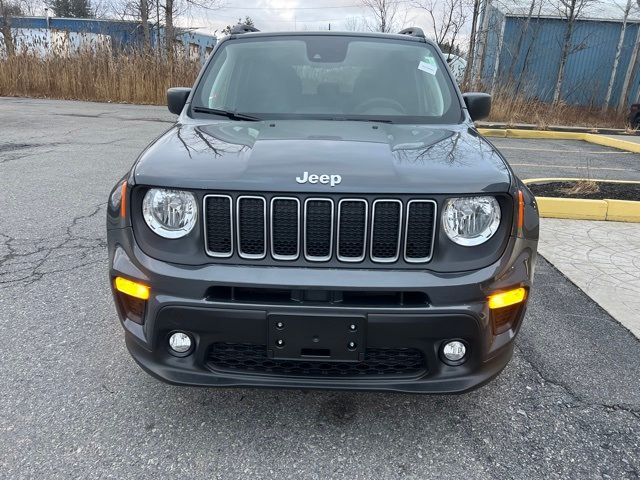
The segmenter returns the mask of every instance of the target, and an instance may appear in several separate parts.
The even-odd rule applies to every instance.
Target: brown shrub
[[[616,128],[623,129],[627,127],[627,118],[625,114],[619,114],[613,109],[604,114],[600,108],[592,108],[561,103],[557,105],[550,104],[527,98],[522,94],[514,94],[511,88],[503,88],[495,90],[492,109],[489,121],[498,122],[504,122],[511,125],[516,124],[533,124],[542,129],[546,129],[552,126],[578,126],[596,129],[601,128]]]
[[[172,86],[192,86],[200,68],[199,62],[177,57],[172,63],[155,55],[136,52],[112,54],[107,48],[93,52],[89,51],[66,55],[50,55],[43,57],[27,52],[21,52],[10,58],[0,59],[0,96],[25,96],[111,102],[119,102],[143,104],[166,104],[166,89]]]

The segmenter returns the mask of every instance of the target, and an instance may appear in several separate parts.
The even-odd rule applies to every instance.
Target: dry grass
[[[542,129],[546,129],[552,126],[580,126],[594,129],[601,128],[614,128],[623,129],[627,128],[627,116],[611,110],[604,115],[600,108],[592,108],[563,104],[555,105],[525,98],[522,94],[516,95],[507,87],[496,91],[494,96],[491,115],[488,121],[499,122],[504,122],[511,125],[516,124],[533,124]]]
[[[585,179],[577,181],[572,187],[562,189],[561,191],[570,196],[578,196],[585,195],[594,194],[600,191],[600,188],[597,182],[591,180]]]
[[[166,104],[166,89],[172,86],[192,86],[200,67],[200,62],[178,57],[172,63],[158,56],[138,52],[124,53],[113,53],[109,48],[93,45],[90,50],[68,54],[56,53],[43,57],[24,51],[9,59],[0,57],[0,96],[24,96],[142,104]],[[591,128],[626,128],[626,117],[613,112],[605,115],[598,109],[591,109],[563,104],[555,106],[526,98],[522,95],[514,95],[512,89],[504,87],[495,92],[490,121],[505,122],[511,125],[521,123],[535,124],[539,128],[545,129],[552,125],[579,126]]]
[[[51,55],[43,58],[24,51],[9,59],[0,59],[0,96],[22,96],[146,104],[166,104],[166,89],[173,86],[192,86],[200,67],[199,62],[179,58],[170,63],[153,55],[134,52],[113,54],[107,49],[95,52],[83,52],[72,55]]]

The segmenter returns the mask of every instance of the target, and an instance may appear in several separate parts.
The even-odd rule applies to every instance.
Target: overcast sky
[[[221,29],[230,24],[235,24],[240,17],[250,16],[259,30],[266,31],[315,30],[328,29],[330,23],[332,30],[343,30],[354,24],[360,24],[364,21],[373,21],[373,17],[370,11],[361,6],[361,0],[220,0],[224,2],[224,8],[208,11],[200,9],[194,11],[180,19],[180,25],[191,27],[205,27],[211,30]],[[399,26],[420,25],[427,28],[427,18],[424,12],[412,7],[412,0],[398,0],[400,4],[396,20]]]

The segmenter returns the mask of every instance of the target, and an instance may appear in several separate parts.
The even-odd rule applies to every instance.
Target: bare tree
[[[602,108],[603,113],[607,111],[610,105],[611,98],[616,77],[623,47],[623,45],[629,17],[633,4],[633,0],[627,0],[626,6],[623,9],[623,20],[619,39],[614,57],[614,62],[604,102]]]
[[[566,22],[566,29],[562,41],[562,48],[560,60],[553,98],[553,103],[556,104],[560,102],[566,67],[569,57],[572,52],[572,41],[573,35],[577,22],[585,8],[593,4],[597,3],[597,0],[559,0],[558,11],[560,15]]]
[[[481,6],[479,18],[480,27],[478,31],[477,50],[476,54],[477,58],[474,63],[474,77],[473,88],[477,88],[481,83],[482,76],[484,71],[484,65],[486,56],[485,54],[489,30],[490,16],[490,12],[492,0],[484,0]]]
[[[96,18],[103,19],[109,17],[112,12],[111,6],[109,2],[105,0],[93,0],[92,3],[93,12]],[[28,14],[31,15],[33,14]]]
[[[173,61],[174,55],[174,43],[175,39],[174,26],[174,22],[173,20],[176,7],[174,0],[165,0],[164,8],[165,22],[165,44],[166,48],[167,56],[170,62]]]
[[[19,7],[20,13],[21,15],[30,16],[36,16],[41,10],[43,3],[39,0],[20,0],[16,2]]]
[[[0,30],[5,48],[7,57],[11,57],[15,55],[15,45],[13,35],[11,31],[11,19],[13,16],[17,16],[21,14],[21,10],[19,5],[15,3],[9,3],[5,0],[0,0]]]
[[[415,3],[416,7],[425,11],[431,19],[433,32],[433,38],[437,44],[442,46],[449,45],[450,47],[448,54],[454,49],[460,33],[468,21],[470,4],[469,0],[420,0]]]
[[[637,67],[640,50],[640,27],[637,32],[630,60],[626,71],[618,104],[618,111],[622,112],[626,110],[631,88],[631,82]],[[640,0],[638,0],[638,5],[640,8]]]
[[[151,35],[149,23],[150,7],[149,0],[139,0],[140,22],[142,27],[143,35],[143,41],[144,49],[146,52],[150,51],[151,45]]]
[[[143,46],[146,52],[151,50],[151,22],[153,11],[158,5],[157,0],[97,0],[100,10],[95,16],[105,17],[114,16],[121,19],[134,19],[140,22],[140,26],[143,36]],[[155,22],[159,23],[161,19],[157,18]]]
[[[471,76],[474,68],[476,49],[477,26],[481,5],[481,0],[473,0],[472,23],[467,56],[467,65],[465,71],[463,82],[464,86],[470,86]]]
[[[387,33],[394,31],[396,18],[399,8],[400,0],[362,0],[362,5],[366,8],[371,11],[375,19],[374,23],[370,28],[375,31]]]
[[[346,31],[364,31],[367,29],[366,20],[362,18],[354,17],[350,17],[345,19],[343,23],[343,29]]]
[[[215,10],[223,6],[223,0],[166,0],[162,8],[164,14],[165,26],[165,38],[167,55],[170,61],[174,58],[175,29],[174,19],[182,15],[187,13],[194,8],[210,10]]]
[[[517,80],[513,94],[517,95],[528,77],[529,61],[533,50],[542,29],[542,24],[539,20],[542,14],[543,1],[540,1],[537,8],[536,19],[539,21],[536,21],[534,26],[531,31],[531,39],[524,53],[522,61],[522,67],[518,75],[513,75],[510,80],[517,78]],[[528,28],[531,28],[529,20]],[[512,64],[512,66],[515,62],[515,58]]]
[[[536,7],[536,2],[538,1],[539,5],[539,12],[541,5],[541,0],[536,0],[531,0],[527,16],[522,29],[520,31],[516,46],[514,51],[512,55],[512,60],[509,66],[507,77],[507,82],[511,82],[513,78],[513,74],[515,66],[520,57],[522,46],[525,36],[528,32],[531,21],[534,11]]]
[[[636,71],[638,63],[640,50],[640,29],[638,29],[631,57],[625,77],[621,94],[618,106],[618,111],[622,112],[626,110],[631,90],[631,82],[634,76],[634,72]],[[638,95],[640,95],[640,88],[638,91]]]

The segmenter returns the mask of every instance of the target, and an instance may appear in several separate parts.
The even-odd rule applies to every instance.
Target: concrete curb
[[[599,200],[549,197],[536,197],[539,212],[541,217],[586,220],[611,221],[640,223],[640,201],[631,201],[608,199]],[[582,179],[570,178],[539,178],[522,180],[526,184],[544,183],[556,181],[578,181]],[[640,184],[639,181],[593,180],[597,182]]]
[[[511,138],[524,139],[542,139],[565,140],[580,140],[595,144],[614,148],[633,153],[640,153],[640,143],[637,143],[620,139],[612,138],[608,136],[590,133],[578,132],[554,131],[529,130],[515,129],[495,129],[479,128],[478,131],[481,135],[489,137]]]

